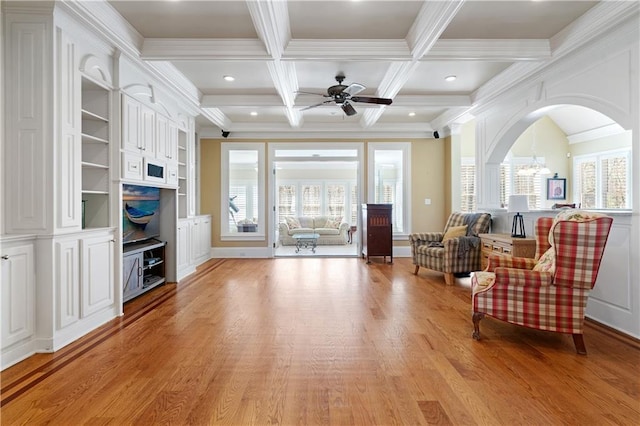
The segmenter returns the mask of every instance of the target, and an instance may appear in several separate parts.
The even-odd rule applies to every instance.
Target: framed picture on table
[[[559,178],[555,177],[553,178],[547,178],[547,200],[566,200],[566,178]]]

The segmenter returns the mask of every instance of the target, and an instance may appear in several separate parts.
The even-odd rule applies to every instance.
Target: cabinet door
[[[155,111],[143,105],[141,107],[140,131],[141,147],[147,157],[155,156],[156,151],[155,144],[155,132],[156,128],[155,117]]]
[[[73,240],[56,242],[56,263],[57,267],[56,282],[56,290],[58,301],[56,312],[57,314],[57,328],[61,329],[70,325],[79,320],[80,316],[80,257],[78,240]]]
[[[178,161],[178,129],[177,125],[173,122],[169,122],[169,129],[167,149],[167,157],[169,161],[176,162]]]
[[[200,240],[200,247],[199,256],[208,259],[210,254],[211,225],[210,217],[206,217],[201,219]]]
[[[137,295],[140,291],[143,285],[143,257],[141,253],[134,253],[128,255],[124,254],[123,259],[123,300],[126,301],[133,296]]]
[[[82,317],[86,317],[102,309],[113,305],[115,299],[114,282],[114,266],[113,243],[111,234],[102,236],[90,237],[82,240],[82,260],[81,269],[82,273],[81,290],[81,297],[82,301],[81,310]]]
[[[35,297],[34,289],[35,281],[33,244],[28,244],[20,246],[2,248],[1,299],[1,347],[5,348],[24,339],[31,337],[34,333],[35,316]]]
[[[142,149],[141,140],[141,128],[140,124],[141,116],[141,111],[142,105],[137,101],[123,94],[123,104],[122,141],[122,149],[138,152]]]
[[[190,250],[190,228],[188,220],[182,220],[178,222],[177,248],[178,256],[177,269],[181,270],[189,266],[191,257]]]
[[[168,148],[169,140],[169,122],[167,118],[159,114],[156,114],[156,155],[158,159],[164,160],[168,160],[169,154],[168,156],[169,146]]]

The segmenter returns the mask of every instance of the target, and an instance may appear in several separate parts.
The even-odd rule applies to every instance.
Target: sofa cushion
[[[342,216],[337,216],[333,217],[328,217],[324,225],[323,226],[324,228],[328,228],[339,229],[340,225],[342,222]]]
[[[314,217],[300,216],[298,219],[302,228],[315,228],[314,223]]]
[[[290,229],[289,231],[289,235],[304,234],[309,234],[316,233],[316,230],[312,228],[300,227],[301,228]]]
[[[316,227],[315,232],[321,235],[338,235],[340,234],[340,230],[335,228],[317,228]]]
[[[285,221],[287,225],[290,230],[296,229],[301,227],[301,225],[298,219],[294,217],[285,217]]]

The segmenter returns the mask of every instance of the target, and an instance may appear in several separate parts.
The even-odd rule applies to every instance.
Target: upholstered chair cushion
[[[443,237],[442,242],[455,238],[465,236],[467,232],[467,225],[464,225],[460,226],[453,226],[448,229],[445,233]]]

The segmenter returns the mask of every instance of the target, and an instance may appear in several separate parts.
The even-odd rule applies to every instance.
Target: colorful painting
[[[123,222],[123,243],[145,240],[150,238],[159,236],[160,222],[159,214],[160,200],[160,188],[123,184],[123,210],[122,214]]]

